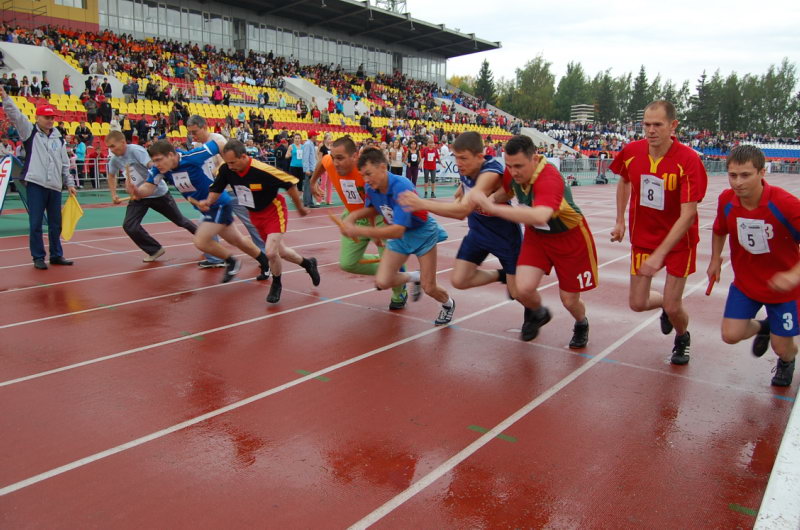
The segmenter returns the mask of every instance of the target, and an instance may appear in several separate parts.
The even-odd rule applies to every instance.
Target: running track
[[[388,293],[373,291],[370,280],[338,270],[338,233],[322,209],[291,221],[287,243],[321,263],[322,284],[313,289],[305,272],[289,264],[280,305],[265,305],[267,285],[253,281],[258,265],[246,260],[237,282],[219,285],[220,269],[197,270],[197,255],[185,231],[165,222],[147,227],[168,249],[158,264],[141,264],[141,254],[119,228],[82,230],[64,248],[74,267],[33,270],[24,237],[0,238],[0,503],[0,528],[272,527],[484,528],[495,527],[613,528],[728,528],[753,526],[798,386],[780,390],[768,386],[775,355],[752,358],[748,344],[724,346],[718,331],[730,270],[709,298],[703,296],[715,201],[726,178],[713,176],[701,213],[701,242],[697,273],[689,278],[685,302],[691,314],[692,362],[683,368],[668,363],[672,340],[660,334],[656,312],[637,314],[627,309],[628,245],[608,242],[614,216],[614,186],[572,188],[595,234],[601,267],[600,286],[585,296],[591,323],[590,347],[579,353],[566,348],[572,325],[550,277],[542,294],[555,316],[532,344],[516,340],[522,312],[499,285],[451,293],[458,303],[453,326],[431,326],[439,306],[428,297],[400,312],[388,312]],[[439,246],[439,278],[449,289],[449,270],[467,223],[444,219],[451,240]],[[769,180],[798,194],[797,180],[775,176]]]

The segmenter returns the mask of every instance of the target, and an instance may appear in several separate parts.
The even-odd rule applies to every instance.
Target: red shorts
[[[287,229],[288,211],[285,199],[282,195],[278,194],[271,204],[262,210],[256,211],[250,211],[249,214],[251,221],[258,231],[261,238],[266,241],[268,235],[272,233],[285,233]]]
[[[526,228],[517,264],[519,266],[531,266],[539,268],[549,275],[552,268],[555,268],[561,290],[568,292],[582,292],[596,288],[598,282],[597,269],[597,254],[594,241],[585,219],[583,219],[581,224],[565,232],[550,234],[535,231],[529,227]]]
[[[680,278],[684,278],[695,272],[696,268],[696,245],[685,249],[672,251],[664,258],[664,264],[668,274]],[[633,246],[631,250],[631,275],[637,275],[641,264],[652,254],[653,250],[639,247]]]

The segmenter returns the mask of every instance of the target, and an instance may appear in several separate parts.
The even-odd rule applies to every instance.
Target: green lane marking
[[[480,426],[474,425],[469,425],[468,429],[484,434],[490,431],[489,430]],[[517,442],[517,438],[504,434],[500,434],[495,437],[512,443]]]
[[[730,509],[737,512],[754,517],[757,516],[757,511],[749,508],[744,507],[734,503],[729,504]]]
[[[204,338],[202,335],[199,335],[195,336],[190,337],[195,340],[201,341],[205,339]],[[188,337],[189,336],[194,334],[192,333],[184,331],[182,331],[181,334]]]
[[[322,376],[316,376],[318,377],[314,377],[314,379],[324,382],[329,382],[330,380],[329,378]],[[304,370],[296,370],[296,373],[303,375],[309,375],[312,373],[311,372]]]

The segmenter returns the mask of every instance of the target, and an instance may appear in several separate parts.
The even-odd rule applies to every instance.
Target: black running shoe
[[[220,268],[225,267],[225,261],[216,261],[204,260],[199,262],[198,263],[198,268]]]
[[[588,318],[585,323],[580,323],[576,322],[573,329],[573,335],[569,345],[569,349],[581,349],[587,346],[588,342],[589,329]]]
[[[455,302],[451,300],[451,303],[450,307],[443,305],[437,318],[434,322],[435,326],[439,326],[447,324],[451,321],[454,313],[455,307]]]
[[[310,263],[309,264],[306,270],[310,277],[314,286],[318,286],[320,283],[320,276],[318,270],[317,259],[313,257],[306,260]]]
[[[753,341],[752,346],[752,352],[755,357],[762,357],[769,347],[770,339],[770,330],[768,320],[759,320],[760,329]]]
[[[676,336],[674,341],[674,345],[670,362],[675,365],[684,365],[688,363],[690,359],[690,333],[687,331],[684,335]]]
[[[674,327],[670,321],[668,316],[662,308],[662,312],[660,316],[660,324],[661,330],[664,335],[668,335],[673,331]]]
[[[790,386],[793,378],[793,373],[795,366],[795,359],[788,363],[779,358],[773,371],[775,374],[771,381],[771,386],[785,387]]]
[[[273,304],[279,302],[281,296],[282,288],[282,284],[277,282],[273,282],[271,286],[268,294],[266,298],[266,302]]]
[[[225,271],[223,275],[222,283],[227,283],[233,279],[238,273],[240,269],[241,265],[240,261],[233,257],[230,257],[226,262],[225,267]]]
[[[539,329],[551,320],[552,316],[548,308],[544,307],[544,314],[538,319],[533,315],[533,311],[526,308],[525,313],[525,320],[522,325],[520,338],[524,341],[530,341],[538,337]]]

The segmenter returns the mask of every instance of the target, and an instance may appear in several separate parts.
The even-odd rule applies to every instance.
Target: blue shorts
[[[771,333],[778,336],[790,337],[800,335],[800,329],[797,322],[798,313],[797,308],[797,301],[772,304],[759,302],[751,299],[737,288],[734,284],[730,284],[729,291],[724,313],[724,318],[737,319],[750,319],[754,318],[762,306],[766,307],[767,315]]]
[[[455,259],[467,261],[479,265],[491,254],[498,258],[504,271],[508,274],[515,275],[516,267],[522,241],[522,232],[519,225],[511,225],[508,234],[503,235],[485,231],[475,228],[471,228],[463,239]]]
[[[401,254],[423,256],[436,246],[437,243],[446,240],[448,236],[447,232],[430,216],[424,225],[414,229],[407,229],[402,238],[388,240],[387,245],[388,249]]]
[[[202,220],[205,222],[210,222],[225,225],[230,225],[234,222],[233,205],[232,203],[221,205],[212,205],[210,209],[206,212],[202,212],[203,215]]]

